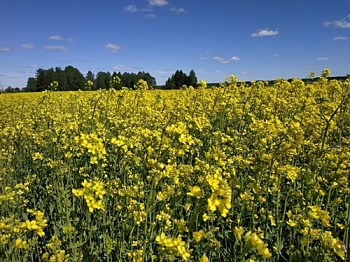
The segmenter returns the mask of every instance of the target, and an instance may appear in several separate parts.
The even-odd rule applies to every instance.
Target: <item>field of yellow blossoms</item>
[[[0,261],[238,261],[349,261],[350,229],[350,187],[349,183],[350,157],[350,80],[340,82],[322,77],[314,83],[306,84],[297,78],[290,82],[278,78],[272,87],[263,82],[254,82],[249,86],[232,76],[216,88],[206,88],[203,80],[199,89],[190,88],[174,91],[146,90],[103,90],[92,92],[55,92],[7,94],[0,94]]]

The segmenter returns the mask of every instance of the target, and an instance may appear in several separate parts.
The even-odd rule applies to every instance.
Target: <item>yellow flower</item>
[[[98,164],[98,158],[96,156],[92,156],[90,159],[90,164],[95,165],[93,164]]]
[[[205,236],[205,232],[203,230],[199,230],[201,231],[193,232],[193,237],[197,243],[200,242],[202,237]]]
[[[240,241],[242,236],[244,232],[244,228],[240,226],[241,227],[235,227],[233,231],[234,231],[235,238]]]
[[[250,231],[245,234],[245,239],[248,245],[256,249],[261,256],[265,259],[267,259],[271,257],[272,255],[267,247],[268,245],[255,233],[253,233]]]
[[[218,190],[219,188],[220,180],[216,178],[212,177],[208,177],[207,180],[212,190]]]
[[[258,253],[265,259],[268,259],[272,257],[272,255],[269,250],[265,245],[261,245],[256,249],[258,249]]]
[[[29,221],[30,220],[26,220],[26,226],[28,230],[36,230],[38,227],[35,220]]]
[[[220,203],[219,199],[218,199],[216,194],[212,194],[210,198],[206,201],[208,201],[208,210],[212,211],[216,211],[217,207],[218,205],[219,207]]]
[[[190,193],[189,191],[187,194],[187,195],[195,197],[198,199],[202,197],[202,195],[201,188],[198,186],[189,186]]]
[[[208,220],[210,218],[207,213],[204,213],[202,217],[202,218],[204,222]]]
[[[166,238],[165,234],[163,231],[161,234],[156,236],[156,242],[160,245],[162,245],[164,242]]]
[[[287,224],[292,227],[295,227],[297,224],[297,222],[290,219],[287,221]]]
[[[24,249],[28,248],[28,245],[26,241],[21,238],[17,238],[15,242],[15,247],[19,249]]]
[[[215,240],[213,241],[215,246],[215,250],[218,251],[220,249],[221,245],[220,241],[217,240],[217,239],[213,239]]]
[[[209,259],[205,253],[204,253],[201,258],[199,262],[209,262]]]
[[[76,196],[78,197],[83,196],[84,192],[84,189],[72,189],[72,193]]]
[[[184,208],[186,211],[190,211],[189,210],[191,207],[191,203],[187,202],[186,201]]]

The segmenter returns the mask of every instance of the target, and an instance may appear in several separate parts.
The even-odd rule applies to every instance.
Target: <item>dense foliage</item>
[[[137,91],[112,89],[89,92],[54,92],[7,94],[0,95],[0,205],[0,261],[7,261],[264,261],[341,261],[349,258],[350,200],[349,172],[350,168],[350,84],[349,80],[341,82],[321,77],[317,82],[307,85],[296,78],[291,83],[279,78],[273,86],[266,86],[264,82],[237,85],[236,77],[232,76],[217,88],[205,89],[205,82],[201,81],[200,88],[171,91],[147,90],[147,83],[139,80]]]
[[[52,90],[52,82],[58,83],[55,86],[55,91],[69,91],[88,90],[107,89],[112,88],[119,90],[123,87],[134,89],[135,84],[141,79],[147,82],[148,86],[156,86],[156,80],[148,73],[143,72],[133,73],[124,72],[123,74],[119,72],[118,73],[114,72],[112,73],[99,71],[96,76],[89,70],[85,77],[78,69],[71,66],[68,66],[63,70],[59,67],[47,69],[38,69],[36,73],[36,77],[32,77],[28,78],[27,85],[23,91],[32,92],[48,90]],[[117,77],[120,81],[116,82],[113,80]],[[17,90],[8,90],[14,92]],[[91,84],[87,84],[88,80]]]
[[[165,89],[179,89],[183,87],[184,86],[190,87],[191,86],[195,88],[197,87],[197,78],[195,73],[194,70],[191,70],[188,76],[181,70],[177,70],[170,78],[169,77],[165,84]]]

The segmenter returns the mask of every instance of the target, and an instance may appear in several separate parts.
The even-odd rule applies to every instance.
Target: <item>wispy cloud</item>
[[[348,15],[348,16],[339,20],[332,21],[328,21],[324,23],[324,26],[328,27],[343,28],[350,28],[350,15]]]
[[[273,58],[278,57],[278,54],[272,54],[271,57]]]
[[[144,16],[145,17],[149,19],[155,18],[157,16],[153,13],[150,13]]]
[[[22,44],[21,47],[27,49],[33,49],[36,47],[34,45],[30,44],[26,43],[28,44]]]
[[[11,51],[11,48],[7,46],[0,46],[0,52],[7,52]]]
[[[280,33],[276,30],[275,32],[275,30],[271,30],[267,28],[265,29],[260,29],[255,32],[256,33],[251,34],[252,37],[258,37],[275,36],[279,34]]]
[[[159,70],[155,73],[162,74],[167,74],[173,71],[169,69],[162,69],[164,70]]]
[[[199,59],[202,60],[213,60],[223,64],[227,64],[233,62],[233,61],[237,61],[242,60],[238,57],[234,56],[230,58],[226,59],[220,56],[200,56]]]
[[[131,5],[125,6],[124,11],[131,13],[136,12],[137,11],[137,7],[135,5],[129,4]]]
[[[51,40],[63,40],[63,37],[62,37],[58,35],[51,35],[53,36],[49,36],[48,39]]]
[[[171,12],[173,12],[177,14],[182,14],[187,12],[187,10],[181,7],[173,7],[169,10],[171,10]]]
[[[62,41],[64,40],[68,42],[75,42],[77,41],[73,38],[66,38],[62,36],[58,35],[52,35],[47,38],[50,40],[58,41]]]
[[[317,60],[321,61],[328,60],[329,60],[329,57],[318,57]]]
[[[145,8],[142,8],[141,11],[143,12],[153,12],[153,9],[149,6]]]
[[[105,46],[105,47],[108,51],[113,52],[117,52],[121,50],[121,47],[115,44],[112,44],[110,43]]]
[[[50,50],[66,51],[68,50],[65,46],[61,45],[55,45],[51,46],[45,46],[45,49]]]
[[[126,71],[134,69],[134,67],[123,65],[119,65],[112,68],[115,70],[117,70]]]
[[[169,4],[167,0],[148,0],[149,4],[153,6],[164,6]]]
[[[34,68],[38,68],[38,65],[32,64],[34,65],[24,65],[20,67],[25,68],[32,68],[33,69]]]
[[[348,37],[340,36],[332,38],[335,40],[348,40]]]

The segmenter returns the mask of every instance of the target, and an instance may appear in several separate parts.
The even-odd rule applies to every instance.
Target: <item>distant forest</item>
[[[85,77],[76,67],[68,66],[63,69],[59,67],[47,69],[37,69],[35,77],[29,77],[27,81],[27,86],[21,89],[10,87],[2,91],[9,93],[12,92],[39,92],[53,89],[57,91],[93,90],[114,88],[114,89],[119,90],[123,87],[134,89],[137,82],[141,79],[147,82],[148,86],[159,89],[179,89],[185,86],[191,86],[195,88],[197,87],[197,78],[194,70],[191,70],[188,76],[181,70],[177,70],[166,82],[164,86],[157,86],[155,78],[148,73],[141,71],[137,73],[105,72],[100,71],[95,76],[92,71],[88,71]],[[120,82],[113,81],[117,76],[120,80]],[[55,87],[51,86],[55,81]]]
[[[146,81],[149,86],[156,86],[156,80],[149,73],[143,72],[134,73],[106,72],[99,71],[96,76],[90,71],[88,71],[85,77],[78,69],[71,66],[66,66],[63,71],[60,67],[46,69],[38,69],[35,77],[28,77],[27,86],[21,91],[34,92],[47,90],[54,81],[58,83],[54,90],[61,91],[92,90],[113,88],[118,90],[123,87],[134,88],[134,85],[141,79]],[[112,80],[117,76],[121,81],[118,83]],[[86,85],[89,80],[92,85]]]
[[[168,78],[164,85],[157,86],[155,78],[148,73],[141,71],[137,73],[105,72],[100,71],[95,75],[90,71],[88,71],[85,77],[78,69],[72,66],[68,66],[63,69],[59,67],[47,69],[37,69],[35,77],[29,77],[27,81],[27,86],[21,89],[17,87],[8,87],[4,90],[0,90],[0,92],[10,93],[17,92],[39,92],[52,89],[52,82],[56,83],[54,90],[59,91],[93,90],[115,88],[113,89],[119,90],[123,87],[134,89],[137,82],[141,79],[147,82],[148,86],[157,89],[179,89],[185,86],[196,88],[198,87],[198,81],[194,70],[191,70],[187,76],[182,70],[177,70],[172,76]],[[350,74],[344,76],[328,77],[329,80],[338,80],[343,81],[350,78]],[[320,78],[312,76],[306,78],[300,79],[306,83],[311,83],[316,81]],[[262,80],[268,85],[273,85],[276,80]],[[207,86],[210,87],[219,85],[219,83],[208,83]],[[254,81],[244,81],[245,85],[248,86]],[[112,81],[116,77],[120,78],[120,82]],[[290,83],[293,79],[287,79]],[[261,81],[259,79],[253,82]]]

